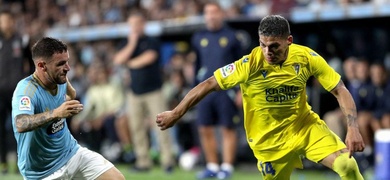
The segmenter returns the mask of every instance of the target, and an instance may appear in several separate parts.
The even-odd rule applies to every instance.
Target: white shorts
[[[76,153],[65,165],[55,172],[42,180],[68,180],[72,179],[76,180],[79,179],[92,180],[96,179],[102,174],[114,166],[112,163],[107,160],[101,155],[84,147],[80,147]]]

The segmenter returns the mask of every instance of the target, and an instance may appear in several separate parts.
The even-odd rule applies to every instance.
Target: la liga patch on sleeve
[[[21,97],[21,98],[19,102],[19,110],[31,110],[31,102],[29,97],[28,96],[25,96]]]
[[[224,78],[232,74],[235,70],[236,69],[234,64],[232,63],[233,64],[229,64],[225,66],[220,69],[221,71],[222,77]]]

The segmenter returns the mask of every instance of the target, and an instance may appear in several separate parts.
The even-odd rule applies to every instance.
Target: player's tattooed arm
[[[340,108],[345,116],[345,119],[346,117],[348,127],[358,127],[357,120],[357,112],[355,103],[352,96],[348,90],[345,86],[342,80],[340,80],[338,84],[331,92],[337,99],[339,103]]]
[[[356,118],[357,120],[356,114],[355,116],[350,114],[348,114],[347,117],[347,123],[348,127],[358,127],[357,122]],[[341,109],[344,111],[346,110]],[[355,111],[356,113],[356,110]]]
[[[68,100],[70,101],[66,101],[57,108],[56,109],[37,114],[30,115],[26,114],[17,115],[15,119],[15,122],[17,130],[20,133],[31,131],[41,127],[47,123],[51,121],[56,120],[60,118],[67,118],[75,115],[79,113],[83,110],[83,106],[79,101],[75,100]]]
[[[357,121],[357,112],[355,103],[352,96],[341,80],[340,80],[337,86],[331,91],[333,95],[337,98],[339,105],[344,115],[347,120],[347,132],[345,141],[347,148],[349,152],[349,157],[351,158],[354,152],[360,152],[364,150],[365,145],[362,137],[359,131],[359,129]]]
[[[43,113],[31,115],[27,114],[21,114],[16,116],[15,121],[17,122],[15,122],[17,130],[20,133],[22,133],[34,130],[55,119],[58,119],[54,115],[52,110],[48,111]]]

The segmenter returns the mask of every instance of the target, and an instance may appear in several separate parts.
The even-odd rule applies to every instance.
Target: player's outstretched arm
[[[51,121],[56,120],[60,118],[65,118],[70,117],[77,114],[82,111],[83,107],[83,106],[79,101],[75,100],[70,100],[72,101],[67,101],[62,104],[61,106],[56,109],[41,113],[37,114],[30,115],[28,114],[21,114],[16,116],[15,118],[15,122],[18,133],[22,133],[34,130],[38,128]]]
[[[171,111],[166,111],[161,113],[157,115],[156,122],[162,131],[163,130],[167,129],[173,126],[189,109],[195,105],[201,100],[208,94],[214,91],[216,91],[221,90],[214,76],[213,76],[199,84],[190,91],[188,93],[180,103]]]
[[[352,156],[353,152],[359,151],[359,152],[363,151],[365,146],[357,124],[357,113],[356,106],[351,94],[345,86],[342,80],[338,83],[338,84],[331,92],[337,99],[340,107],[347,121],[348,128],[346,138],[346,143],[347,147],[350,152],[350,157]]]

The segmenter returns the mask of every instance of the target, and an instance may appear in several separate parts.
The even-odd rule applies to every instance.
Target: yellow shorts
[[[275,179],[285,180],[290,178],[292,171],[296,168],[303,168],[301,158],[305,157],[311,161],[318,163],[326,157],[331,154],[335,152],[346,148],[346,146],[340,138],[329,129],[325,123],[321,119],[310,126],[302,129],[298,134],[293,137],[290,137],[291,141],[291,146],[285,156],[279,159],[268,162],[258,158],[258,168],[262,175],[265,180]]]

